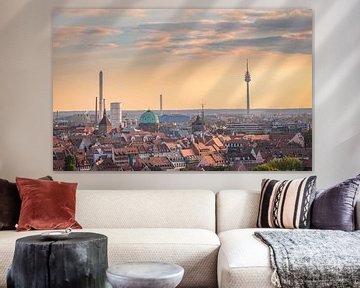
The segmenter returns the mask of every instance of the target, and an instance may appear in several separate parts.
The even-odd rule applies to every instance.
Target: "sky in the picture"
[[[88,110],[95,110],[95,98],[98,94],[98,74],[101,69],[104,74],[104,97],[107,103],[121,101],[125,110],[159,109],[159,95],[163,94],[164,110],[177,109],[199,109],[203,102],[208,109],[233,109],[246,108],[246,85],[244,75],[248,58],[251,77],[251,108],[312,108],[312,11],[307,9],[254,10],[230,9],[64,9],[54,11],[53,32],[53,111]]]

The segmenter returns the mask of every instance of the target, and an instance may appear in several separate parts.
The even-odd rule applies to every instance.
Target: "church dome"
[[[147,110],[147,111],[143,113],[140,117],[139,124],[157,124],[159,123],[159,119],[157,115],[152,111],[151,110]]]

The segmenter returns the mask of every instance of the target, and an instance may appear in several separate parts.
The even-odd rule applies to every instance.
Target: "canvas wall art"
[[[312,11],[307,9],[61,9],[53,12],[53,169],[57,171],[227,171],[312,170]]]

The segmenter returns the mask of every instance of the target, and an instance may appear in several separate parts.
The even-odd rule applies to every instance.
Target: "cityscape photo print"
[[[297,171],[312,170],[312,10],[303,9],[59,9],[53,11],[53,170],[58,171]]]

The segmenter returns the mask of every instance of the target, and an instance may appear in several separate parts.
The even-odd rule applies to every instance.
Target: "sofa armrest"
[[[355,224],[356,230],[360,230],[360,199],[358,199],[356,203],[355,212],[355,222],[356,222]]]

